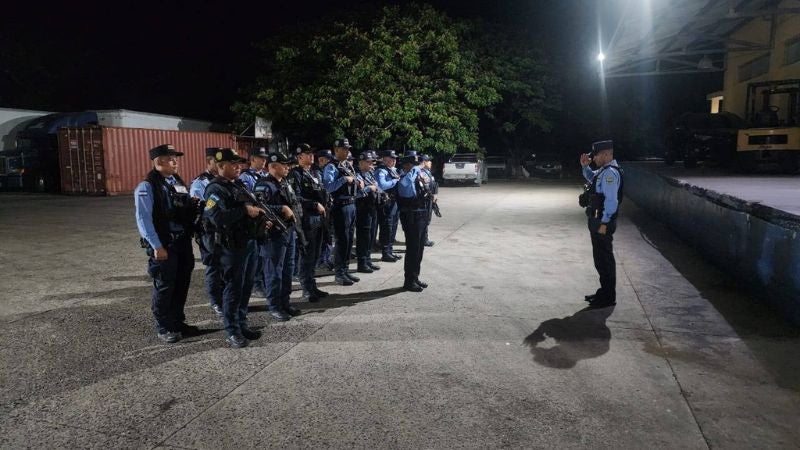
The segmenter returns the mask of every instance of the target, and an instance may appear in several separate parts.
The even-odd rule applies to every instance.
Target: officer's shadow
[[[609,351],[611,333],[606,324],[607,318],[614,312],[614,306],[600,309],[585,308],[568,317],[551,319],[542,322],[534,332],[525,338],[524,343],[528,346],[535,362],[548,367],[560,369],[571,369],[581,360],[599,357]],[[545,343],[548,337],[555,340],[555,345],[550,346]]]

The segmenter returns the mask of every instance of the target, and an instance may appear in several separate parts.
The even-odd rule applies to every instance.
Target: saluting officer
[[[314,154],[309,144],[301,144],[294,148],[298,166],[291,170],[288,179],[302,207],[302,227],[306,241],[306,250],[300,254],[299,269],[298,274],[303,291],[303,299],[310,302],[315,302],[329,294],[318,288],[314,276],[315,270],[321,251],[323,242],[324,222],[326,214],[327,193],[322,183],[321,173],[317,170],[312,170],[314,165]]]
[[[430,181],[423,171],[421,167],[416,165],[417,157],[415,152],[407,152],[401,161],[408,168],[398,183],[398,200],[400,220],[405,234],[406,242],[406,254],[404,268],[405,279],[403,288],[409,291],[418,292],[427,287],[427,283],[421,281],[419,277],[424,250],[424,239],[427,233],[428,218],[427,213],[427,203],[430,197],[429,185]]]
[[[302,311],[290,305],[290,299],[296,240],[296,232],[294,227],[288,227],[287,231],[280,233],[272,233],[270,239],[259,246],[259,255],[262,259],[263,269],[262,274],[266,288],[266,296],[271,317],[277,321],[287,321],[293,316],[299,315]],[[286,178],[289,173],[289,159],[281,153],[271,153],[268,157],[268,175],[257,182],[254,190],[261,203],[277,214],[282,215],[287,222],[298,221],[303,217],[297,217],[299,210],[299,204],[292,188]]]
[[[359,164],[357,177],[362,183],[363,187],[357,192],[356,207],[356,242],[357,272],[370,273],[376,270],[380,270],[379,266],[373,264],[371,260],[371,251],[374,244],[377,227],[377,208],[384,203],[385,194],[379,187],[373,174],[375,161],[378,157],[373,150],[365,150],[359,156]]]
[[[135,216],[143,247],[149,256],[148,273],[153,279],[151,308],[155,319],[157,335],[163,342],[174,343],[181,339],[183,334],[197,333],[198,328],[185,323],[184,310],[194,263],[194,257],[191,243],[192,227],[197,210],[197,201],[191,198],[187,187],[177,172],[177,157],[184,155],[168,143],[149,150],[149,157],[153,164],[153,168],[135,190]]]
[[[595,142],[592,146],[592,154],[581,154],[580,163],[583,168],[583,175],[589,183],[589,200],[586,210],[593,252],[594,264],[599,275],[600,287],[595,294],[589,295],[585,298],[593,309],[616,305],[616,266],[612,243],[615,230],[618,207],[622,197],[622,172],[614,158],[613,151],[613,140]],[[598,169],[592,170],[588,164],[593,160]]]
[[[357,190],[363,187],[356,178],[353,166],[347,159],[351,146],[347,138],[335,140],[334,148],[336,163],[325,166],[323,173],[323,179],[326,190],[331,194],[333,204],[331,212],[335,237],[334,258],[335,283],[347,286],[359,281],[359,278],[349,273],[348,266],[353,244],[355,221],[355,195]]]
[[[397,195],[397,184],[400,178],[396,165],[398,156],[394,150],[387,150],[382,153],[382,161],[379,163],[375,172],[375,177],[379,188],[388,195],[386,201],[378,210],[379,232],[379,242],[382,248],[382,256],[381,261],[388,262],[395,262],[402,257],[394,253],[393,245],[395,241],[399,217],[398,214],[398,208],[396,199]]]
[[[218,255],[214,241],[214,233],[209,233],[202,229],[196,231],[196,240],[200,250],[202,263],[206,266],[204,280],[206,291],[209,297],[209,303],[211,307],[218,316],[222,317],[222,286],[221,271],[219,265]],[[212,180],[218,176],[214,155],[222,148],[219,147],[210,147],[205,150],[207,169],[192,181],[190,189],[190,195],[202,202],[204,208],[205,198],[205,189]]]
[[[205,191],[206,203],[204,211],[205,227],[211,232],[215,233],[223,284],[223,320],[227,337],[226,341],[233,349],[247,346],[250,340],[258,339],[262,333],[249,329],[247,323],[247,312],[256,265],[256,239],[263,236],[269,223],[265,221],[262,210],[255,206],[255,200],[239,178],[241,167],[247,160],[238,156],[232,148],[222,148],[214,154],[219,176],[210,183]]]
[[[267,153],[265,147],[256,147],[250,149],[250,164],[249,168],[242,170],[239,178],[251,192],[252,192],[257,180],[267,175],[265,168],[267,157]]]

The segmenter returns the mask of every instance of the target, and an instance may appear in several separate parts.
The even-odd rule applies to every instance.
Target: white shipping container
[[[193,131],[206,132],[211,131],[214,127],[214,123],[180,117],[135,111],[121,109],[119,110],[99,110],[95,111],[98,117],[98,124],[102,126],[122,128],[136,128],[166,130],[177,131]]]

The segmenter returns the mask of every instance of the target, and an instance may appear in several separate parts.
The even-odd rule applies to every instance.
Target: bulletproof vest
[[[188,232],[194,220],[197,210],[189,195],[189,191],[182,179],[177,174],[173,175],[177,183],[171,185],[157,170],[153,170],[147,174],[146,181],[151,185],[154,197],[153,208],[153,224],[159,239],[164,243],[170,243],[170,222],[180,225]],[[167,192],[163,192],[165,187]]]
[[[247,240],[260,238],[263,235],[265,228],[263,215],[253,219],[247,215],[243,215],[242,219],[224,229],[215,229],[209,220],[205,220],[205,225],[208,230],[215,231],[220,234],[221,242],[223,246],[233,249],[244,247]],[[254,205],[254,201],[246,187],[240,179],[229,181],[221,177],[217,177],[211,182],[207,188],[207,192],[210,187],[215,184],[219,185],[229,194],[226,200],[228,208],[233,208],[242,207],[245,205]]]
[[[409,208],[422,209],[427,207],[427,205],[431,198],[431,193],[427,182],[423,178],[423,176],[428,176],[423,172],[419,172],[414,182],[415,184],[415,197],[408,198],[398,197],[397,200],[399,205],[404,208]]]
[[[204,171],[204,172],[197,176],[195,180],[200,180],[204,181],[209,180],[213,180],[216,176],[207,171]]]
[[[620,177],[620,185],[617,194],[619,206],[623,202],[624,194],[623,190],[624,184],[623,171],[617,166],[610,165],[601,169],[593,179],[588,192],[589,194],[589,203],[587,207],[587,216],[597,218],[602,217],[604,210],[604,205],[606,197],[603,193],[597,193],[597,182],[602,179],[603,173],[607,170],[616,170]],[[611,218],[616,220],[617,214],[616,213]]]
[[[264,176],[251,168],[247,168],[242,172],[245,173],[251,176],[256,180],[260,180],[259,179],[264,177]]]
[[[320,180],[312,171],[298,167],[293,170],[297,176],[295,178],[299,184],[296,188],[299,192],[301,197],[306,200],[318,202],[324,205],[326,201],[326,197],[324,192],[324,188]]]
[[[362,205],[372,207],[382,203],[382,199],[384,194],[385,193],[371,190],[363,197],[358,199],[359,205]],[[364,181],[365,186],[377,186],[377,182],[372,172],[370,171],[362,172],[364,171],[359,171],[359,174]]]
[[[332,196],[336,199],[340,199],[353,198],[355,195],[356,183],[344,183],[341,187],[332,193]],[[355,178],[355,171],[352,165],[347,161],[344,161],[334,164],[341,177],[349,176]]]

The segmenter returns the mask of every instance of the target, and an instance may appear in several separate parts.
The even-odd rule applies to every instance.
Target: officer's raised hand
[[[281,209],[285,219],[290,220],[294,218],[294,214],[292,210],[289,206],[285,205],[283,205]]]
[[[251,205],[245,205],[247,215],[252,218],[256,218],[257,217],[263,212],[260,208],[255,207]]]
[[[154,252],[153,259],[159,261],[167,260],[168,258],[168,254],[167,250],[163,247],[159,247],[155,249],[154,248]]]
[[[581,154],[580,158],[580,162],[581,166],[585,167],[588,166],[591,161],[591,158],[588,153],[583,153],[585,154]]]

